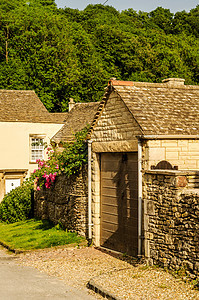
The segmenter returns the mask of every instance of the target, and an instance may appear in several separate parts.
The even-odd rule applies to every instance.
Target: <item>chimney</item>
[[[185,79],[179,78],[169,78],[162,80],[163,83],[169,85],[167,86],[176,87],[184,86]]]
[[[75,103],[73,98],[69,98],[70,102],[68,103],[69,105],[69,113],[73,107],[74,107]]]

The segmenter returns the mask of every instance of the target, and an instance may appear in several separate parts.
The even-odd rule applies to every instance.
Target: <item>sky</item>
[[[191,10],[189,9],[195,8],[198,4],[199,6],[199,0],[108,0],[106,3],[106,0],[72,0],[55,0],[56,4],[57,4],[58,8],[70,7],[71,8],[76,8],[80,10],[83,10],[87,5],[92,4],[102,4],[107,3],[104,5],[109,5],[114,7],[115,8],[120,11],[125,9],[132,8],[137,11],[142,10],[140,11],[149,12],[160,6],[164,8],[168,8],[173,13],[177,12],[178,11],[186,10],[187,12]]]

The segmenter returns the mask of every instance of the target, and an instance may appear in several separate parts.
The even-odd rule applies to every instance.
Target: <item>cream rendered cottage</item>
[[[2,200],[5,194],[22,183],[24,179],[30,175],[37,166],[36,159],[47,159],[44,147],[44,144],[49,144],[52,137],[55,133],[61,129],[66,114],[60,114],[60,118],[55,114],[49,113],[35,93],[34,91],[16,90],[0,90],[0,170],[0,201]]]

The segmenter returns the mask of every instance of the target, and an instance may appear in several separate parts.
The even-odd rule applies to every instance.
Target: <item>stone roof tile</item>
[[[134,118],[138,123],[144,135],[192,135],[196,136],[199,132],[199,86],[184,85],[184,79],[176,78],[169,78],[160,83],[136,82],[125,82],[113,79],[108,82],[108,86],[95,117],[88,135],[88,138],[90,138],[100,116],[109,98],[110,93],[114,90],[119,95]]]
[[[180,84],[176,85],[161,83],[159,84],[134,82],[134,84],[130,86],[112,86],[117,92],[141,127],[144,134],[149,135],[153,134],[184,135],[193,135],[198,134],[199,130],[199,86],[188,86]]]
[[[54,123],[63,123],[67,120],[68,116],[69,113],[67,112],[59,112],[57,113],[49,113],[51,114],[51,118],[54,120]]]
[[[47,110],[38,97],[34,91],[28,90],[0,90],[0,122],[19,122],[42,123],[56,123],[51,115]],[[57,123],[62,123],[61,121]]]
[[[76,103],[69,113],[64,125],[56,134],[52,139],[52,141],[56,142],[56,143],[72,141],[74,138],[74,134],[79,131],[83,129],[87,125],[91,125],[92,122],[97,111],[99,106],[99,102],[92,102],[88,103]]]

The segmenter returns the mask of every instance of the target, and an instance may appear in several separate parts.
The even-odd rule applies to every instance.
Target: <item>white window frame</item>
[[[31,135],[30,138],[30,162],[32,163],[36,163],[36,160],[40,160],[44,159],[44,142],[45,144],[44,138],[46,137],[39,135]]]

